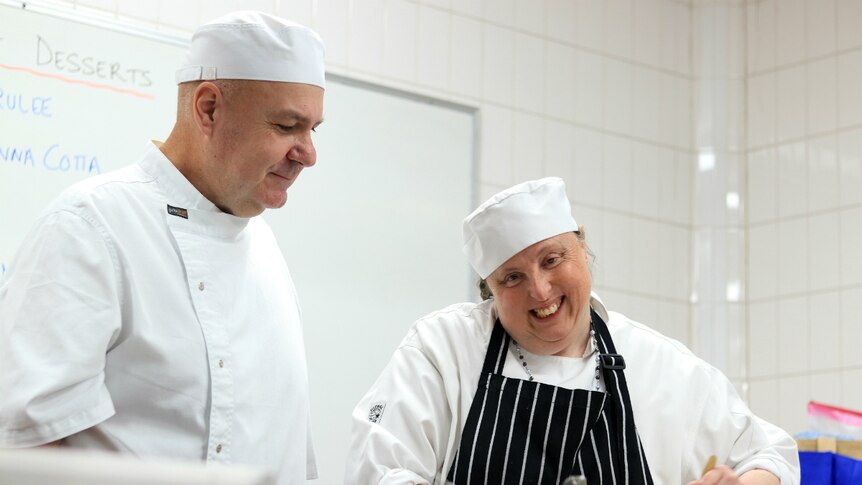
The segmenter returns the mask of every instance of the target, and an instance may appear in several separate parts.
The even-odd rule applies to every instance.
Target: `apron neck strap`
[[[506,352],[511,338],[507,333],[498,319],[495,322],[489,342],[488,351],[486,352],[483,367],[482,374],[502,374],[506,358]]]

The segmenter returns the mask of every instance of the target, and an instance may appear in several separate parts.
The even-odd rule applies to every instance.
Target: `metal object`
[[[580,475],[572,475],[567,478],[563,481],[562,485],[587,485],[587,482],[584,476]]]

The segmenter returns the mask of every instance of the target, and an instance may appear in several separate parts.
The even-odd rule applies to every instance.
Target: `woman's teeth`
[[[541,318],[545,318],[555,313],[559,308],[559,303],[555,303],[549,307],[542,309],[538,309],[532,310],[536,315]]]

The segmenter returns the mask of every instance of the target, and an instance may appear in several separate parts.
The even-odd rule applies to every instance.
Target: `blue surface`
[[[801,485],[862,485],[862,461],[853,459],[845,456],[827,452],[799,452],[801,468]]]

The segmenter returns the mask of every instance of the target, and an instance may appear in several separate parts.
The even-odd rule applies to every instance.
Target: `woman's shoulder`
[[[492,300],[487,300],[480,303],[468,302],[456,303],[430,313],[420,318],[412,325],[410,333],[420,337],[436,335],[443,336],[453,336],[476,333],[489,335],[496,318],[496,312]]]
[[[433,360],[448,355],[444,360],[452,358],[452,354],[471,353],[475,352],[486,346],[497,317],[492,299],[480,303],[466,302],[453,304],[430,313],[415,321],[402,342],[400,347],[414,347]]]
[[[654,329],[642,323],[635,321],[620,313],[608,311],[607,325],[618,353],[622,354],[626,361],[628,366],[651,368],[655,365],[660,365],[664,372],[707,376],[711,376],[718,371],[711,365],[694,354],[685,344]]]

